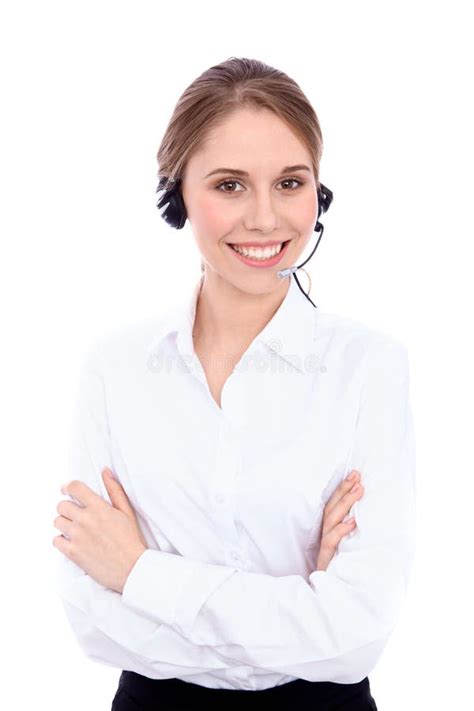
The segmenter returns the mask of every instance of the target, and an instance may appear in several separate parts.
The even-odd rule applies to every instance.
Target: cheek
[[[202,197],[196,205],[194,209],[194,223],[200,233],[205,234],[208,238],[213,236],[217,238],[221,237],[231,229],[232,221],[232,212],[223,208],[222,201],[211,195]]]
[[[316,197],[310,198],[312,199],[302,201],[297,212],[297,220],[296,224],[299,230],[300,234],[303,234],[311,236],[312,231],[313,231],[317,221],[317,215],[318,205]]]

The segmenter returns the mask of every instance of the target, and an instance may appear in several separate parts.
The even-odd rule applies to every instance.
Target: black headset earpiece
[[[158,198],[156,204],[163,219],[172,227],[180,230],[184,225],[187,218],[187,214],[180,187],[181,183],[181,179],[174,180],[170,181],[166,176],[162,176],[159,181],[156,193],[161,193]],[[318,220],[314,229],[315,231],[319,231],[324,227],[319,221],[320,214],[327,212],[333,198],[333,192],[321,183],[317,191],[318,197]],[[168,188],[164,187],[168,184]]]
[[[326,213],[330,206],[333,199],[333,192],[328,188],[321,183],[320,183],[317,191],[318,199],[318,219],[315,226],[314,230],[319,231],[323,229],[323,225],[319,222],[319,218],[322,212]]]
[[[180,188],[181,179],[174,180],[170,179],[162,175],[155,193],[163,193],[157,200],[156,204],[163,219],[172,227],[180,230],[184,225],[187,218],[187,214]],[[171,187],[165,188],[166,185],[171,183]]]

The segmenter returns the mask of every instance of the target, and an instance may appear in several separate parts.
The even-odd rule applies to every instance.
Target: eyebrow
[[[215,174],[220,173],[229,173],[242,176],[249,177],[249,172],[240,169],[230,168],[217,168],[209,173],[203,177],[207,178]],[[298,165],[286,166],[282,169],[280,174],[297,171],[304,170],[311,172],[310,168],[304,164],[296,164]]]

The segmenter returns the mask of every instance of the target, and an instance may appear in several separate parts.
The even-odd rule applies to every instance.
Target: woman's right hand
[[[355,521],[354,517],[350,520],[344,522],[343,520],[355,502],[363,495],[364,489],[362,484],[360,484],[360,473],[355,470],[351,470],[355,475],[353,479],[345,478],[337,488],[326,504],[324,510],[321,543],[317,561],[316,570],[325,570],[332,559],[342,538],[355,528]],[[355,489],[358,484],[359,488]]]

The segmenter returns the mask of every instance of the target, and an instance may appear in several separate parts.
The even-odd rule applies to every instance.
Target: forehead
[[[212,128],[200,148],[189,161],[189,171],[201,175],[221,166],[246,170],[250,173],[266,169],[272,172],[281,170],[282,166],[300,163],[310,163],[311,157],[306,147],[290,126],[272,112],[265,109],[258,110],[238,109],[227,116],[220,123]]]

